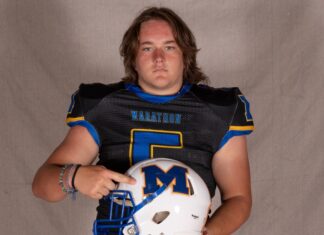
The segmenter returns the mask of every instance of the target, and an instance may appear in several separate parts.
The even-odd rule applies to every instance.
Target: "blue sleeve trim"
[[[245,117],[247,122],[252,121],[253,121],[253,119],[252,115],[250,111],[250,105],[248,101],[243,95],[240,95],[238,96],[243,103],[244,103],[245,109]]]
[[[232,137],[237,136],[248,135],[253,132],[252,131],[252,130],[243,131],[231,130],[226,133],[221,141],[221,142],[217,150],[221,149]]]
[[[79,120],[81,121],[70,122],[66,124],[71,127],[78,126],[78,125],[87,128],[87,129],[92,137],[93,137],[94,140],[97,144],[99,146],[101,145],[99,135],[97,131],[93,125],[87,121],[83,120]]]
[[[71,100],[71,102],[69,108],[68,109],[68,113],[71,113],[74,107],[75,103],[75,97],[77,93],[76,91],[73,95],[72,93]]]

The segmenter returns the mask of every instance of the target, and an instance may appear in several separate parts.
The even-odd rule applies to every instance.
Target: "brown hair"
[[[171,9],[163,7],[159,8],[155,7],[151,7],[143,11],[139,16],[135,18],[133,22],[125,33],[120,47],[120,55],[122,56],[125,69],[126,77],[123,78],[123,81],[134,83],[137,83],[138,75],[134,66],[138,48],[138,40],[140,29],[142,23],[154,19],[166,21],[172,29],[176,41],[182,51],[183,55],[184,68],[183,75],[185,81],[196,84],[202,81],[207,82],[207,77],[198,66],[196,60],[196,56],[198,51],[194,36],[183,20],[174,12]]]

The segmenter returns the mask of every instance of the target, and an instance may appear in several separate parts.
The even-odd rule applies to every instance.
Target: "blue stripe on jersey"
[[[245,108],[245,115],[247,123],[249,121],[253,121],[253,120],[250,110],[250,105],[248,101],[243,95],[239,95],[239,97],[244,104]]]
[[[222,139],[220,144],[218,150],[222,148],[232,137],[237,136],[247,135],[251,133],[253,131],[251,130],[243,131],[231,130],[227,132]]]
[[[90,135],[91,135],[98,146],[100,146],[101,145],[99,136],[97,131],[93,125],[87,121],[83,120],[79,120],[81,121],[76,121],[67,123],[70,127],[79,126],[77,125],[85,127],[89,131]]]
[[[144,92],[139,86],[130,83],[126,83],[125,85],[126,89],[134,93],[141,98],[149,102],[158,104],[165,103],[169,102],[184,94],[190,90],[192,85],[193,84],[186,83],[183,85],[180,91],[173,95],[168,95],[162,96],[149,94]]]
[[[76,95],[78,91],[76,91],[71,97],[71,103],[68,109],[68,113],[71,113],[74,107],[75,103],[75,95]]]

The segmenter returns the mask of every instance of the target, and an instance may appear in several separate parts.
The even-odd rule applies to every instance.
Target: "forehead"
[[[162,20],[149,20],[142,23],[140,29],[139,36],[139,40],[140,42],[148,40],[160,40],[158,39],[165,40],[174,40],[174,36],[173,31],[171,27],[166,21]]]

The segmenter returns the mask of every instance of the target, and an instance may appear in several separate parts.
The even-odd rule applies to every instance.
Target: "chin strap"
[[[135,206],[134,210],[134,214],[143,207],[151,202],[163,192],[165,191],[165,189],[169,186],[165,184],[162,185],[164,186],[162,186],[157,190],[153,193],[151,194],[147,197],[141,202],[137,205]]]

